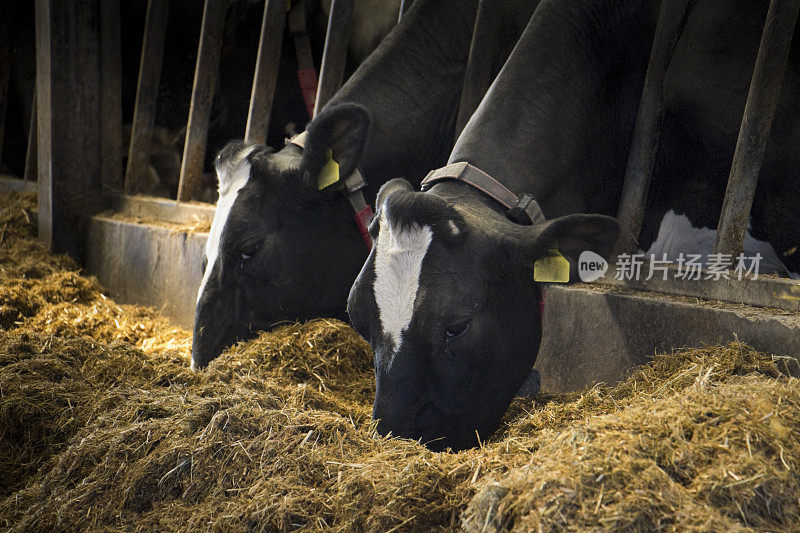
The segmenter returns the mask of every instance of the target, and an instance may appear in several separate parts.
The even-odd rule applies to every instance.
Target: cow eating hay
[[[368,347],[343,323],[323,320],[288,326],[232,348],[201,374],[187,371],[190,336],[150,310],[113,303],[67,259],[49,256],[32,240],[31,199],[9,196],[1,198],[0,226],[4,234],[0,248],[0,527],[19,530],[85,529],[170,530],[196,528],[222,530],[315,528],[385,530],[398,526],[409,529],[578,529],[738,529],[744,526],[783,530],[798,526],[800,389],[797,381],[780,375],[773,360],[740,344],[663,355],[616,387],[597,387],[579,394],[516,402],[497,435],[479,449],[456,453],[434,453],[415,443],[376,436],[369,421],[374,379]]]

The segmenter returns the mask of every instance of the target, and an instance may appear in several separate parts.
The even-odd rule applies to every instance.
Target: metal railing
[[[169,0],[148,0],[127,166],[123,179],[122,170],[120,27],[119,0],[101,1],[99,30],[91,25],[91,16],[81,19],[88,31],[98,33],[99,51],[86,46],[89,53],[96,53],[100,79],[100,140],[99,165],[96,171],[104,189],[135,193],[141,191],[153,133],[169,7]],[[736,255],[741,251],[763,156],[778,98],[800,4],[800,0],[771,0],[755,66],[719,222],[715,252]],[[634,252],[638,242],[665,113],[663,97],[664,79],[689,9],[690,0],[664,0],[654,37],[618,211],[622,234],[617,252]],[[231,0],[205,0],[177,197],[181,203],[196,198],[201,185],[210,113],[219,67],[225,15]],[[286,1],[265,0],[245,134],[246,141],[263,143],[266,138],[277,80],[286,16]],[[489,75],[500,11],[497,0],[480,0],[457,124],[460,131],[477,106],[491,81]],[[53,73],[58,66],[47,53],[56,53],[43,46],[39,52],[47,67],[37,81],[32,110],[24,179],[43,175],[49,180],[54,163],[52,140],[55,111],[49,108],[47,117],[38,116],[42,105],[53,105]],[[314,114],[328,102],[343,81],[354,0],[332,0]],[[36,0],[37,28],[50,33],[58,23],[75,23],[55,0]],[[58,210],[59,199],[53,200],[53,183],[43,183],[43,205]],[[8,76],[0,77],[0,112],[5,110]],[[0,60],[9,61],[3,53],[8,43],[0,42]],[[37,135],[37,128],[46,127],[44,138]],[[59,36],[46,32],[46,43]],[[89,4],[80,0],[70,0],[77,5]],[[44,161],[49,167],[36,169]],[[72,165],[67,153],[62,158]],[[59,226],[50,220],[47,227]],[[4,122],[0,113],[0,133]]]
[[[800,0],[771,0],[766,18],[738,138],[724,201],[719,221],[714,253],[729,254],[734,257],[741,253],[766,145],[779,96],[800,4]],[[646,207],[648,189],[652,178],[665,112],[663,96],[664,79],[676,44],[682,31],[689,7],[689,0],[663,0],[651,53],[629,158],[617,217],[622,229],[617,253],[632,253],[636,250]]]
[[[183,202],[196,199],[201,185],[210,115],[219,67],[225,15],[230,0],[205,0],[194,80],[180,172],[177,200]],[[164,46],[169,0],[149,0],[143,42],[138,86],[124,190],[130,194],[140,191],[153,130],[155,110]],[[266,0],[264,10],[246,128],[244,136],[247,141],[263,143],[266,137],[277,80],[286,14],[286,1]],[[342,85],[354,0],[333,0],[330,15],[316,100],[315,114]]]
[[[81,240],[74,228],[79,219],[105,206],[120,204],[107,198],[108,194],[144,192],[154,131],[169,12],[169,0],[148,0],[147,4],[129,146],[123,146],[122,121],[122,70],[120,0],[36,0],[34,8],[36,31],[36,74],[23,180],[38,182],[40,237],[54,250],[80,256]],[[211,108],[220,64],[226,13],[232,0],[205,0],[178,185],[177,202],[197,199],[202,183]],[[287,0],[265,0],[246,128],[243,136],[250,142],[265,143],[276,85],[287,11]],[[332,0],[317,94],[303,94],[312,104],[316,97],[315,113],[324,106],[343,82],[354,0]],[[0,141],[4,132],[11,59],[10,31],[0,31]],[[10,2],[0,2],[0,30],[11,23],[7,14]],[[313,67],[307,35],[294,36],[304,47],[305,61]],[[74,71],[83,73],[78,81],[71,76]],[[127,164],[123,171],[123,160],[127,149]],[[304,32],[305,17],[299,18]]]

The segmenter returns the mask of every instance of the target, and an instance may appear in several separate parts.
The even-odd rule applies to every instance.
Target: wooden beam
[[[769,6],[734,155],[721,214],[714,251],[720,254],[730,254],[734,259],[741,253],[766,145],[781,89],[795,26],[800,8],[800,0],[772,0]]]
[[[158,97],[169,4],[169,0],[148,0],[146,19],[142,47],[135,105],[124,185],[125,191],[131,193],[141,190],[147,167],[149,163],[150,147]]]
[[[245,141],[261,144],[265,144],[269,124],[275,89],[277,81],[286,15],[286,0],[266,0],[262,20],[259,47],[250,101],[245,137]]]
[[[36,0],[37,77],[36,98],[37,109],[39,220],[39,237],[54,253],[68,253],[78,260],[82,258],[84,231],[90,215],[99,208],[100,160],[100,69],[99,31],[100,9],[99,0]]]
[[[644,215],[649,187],[658,150],[665,112],[663,97],[663,83],[676,45],[683,28],[688,8],[689,0],[663,0],[650,56],[630,152],[617,216],[621,227],[620,238],[617,247],[616,253],[632,253],[636,251]]]
[[[101,127],[101,157],[102,183],[104,189],[122,190],[123,186],[122,160],[123,156],[121,92],[122,88],[121,74],[120,5],[118,0],[101,0],[101,112],[102,116]]]
[[[229,0],[205,0],[191,102],[182,160],[178,193],[178,201],[185,202],[195,198],[202,184],[209,121],[218,75],[226,10]]]
[[[318,114],[342,85],[346,64],[347,52],[352,21],[353,7],[353,0],[333,0],[329,17],[318,88],[314,111],[314,115]]]

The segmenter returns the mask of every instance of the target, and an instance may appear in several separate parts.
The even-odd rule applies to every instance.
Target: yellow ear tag
[[[570,264],[568,260],[556,250],[551,250],[552,255],[537,260],[534,264],[534,280],[538,282],[565,283],[569,282],[570,274]]]
[[[327,160],[325,164],[322,168],[318,180],[318,190],[322,190],[339,181],[340,177],[339,172],[339,164],[333,159],[331,150],[329,149],[327,153]]]

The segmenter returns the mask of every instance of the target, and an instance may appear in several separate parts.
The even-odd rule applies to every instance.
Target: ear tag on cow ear
[[[556,249],[551,251],[552,255],[542,258],[534,262],[534,280],[537,282],[560,283],[565,283],[569,282],[570,274],[570,262]]]
[[[339,181],[340,177],[339,170],[339,165],[332,157],[332,151],[329,149],[327,153],[327,159],[319,174],[318,183],[318,190],[324,189]]]

